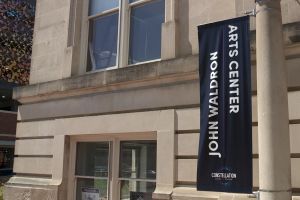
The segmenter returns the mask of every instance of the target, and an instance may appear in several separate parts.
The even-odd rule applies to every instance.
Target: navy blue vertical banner
[[[251,76],[250,53],[249,30],[249,17],[247,16],[214,23],[198,26],[199,48],[200,99],[200,132],[199,151],[197,173],[197,189],[202,191],[214,191],[240,193],[252,193],[252,130],[251,97]]]

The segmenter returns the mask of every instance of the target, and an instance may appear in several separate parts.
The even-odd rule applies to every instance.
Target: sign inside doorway
[[[200,126],[201,128],[200,133],[197,175],[197,189],[207,191],[215,191],[239,193],[252,193],[252,128],[251,105],[251,75],[250,54],[249,31],[249,16],[243,17],[198,26],[199,48],[199,63],[200,85],[200,109],[201,113]]]
[[[100,198],[100,190],[95,188],[83,188],[81,189],[82,195],[82,200],[99,200]]]
[[[152,193],[148,192],[130,192],[130,200],[152,200]]]

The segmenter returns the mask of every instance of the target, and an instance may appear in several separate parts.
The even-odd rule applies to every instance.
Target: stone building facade
[[[241,16],[256,6],[253,0],[142,0],[116,1],[58,0],[37,0],[31,67],[30,85],[14,89],[14,98],[22,104],[18,111],[17,135],[14,168],[14,175],[5,186],[5,200],[48,200],[52,199],[67,200],[82,199],[89,188],[96,188],[102,199],[128,199],[137,192],[146,192],[156,199],[172,199],[176,200],[193,199],[256,199],[253,195],[226,194],[214,192],[200,192],[195,190],[197,155],[200,126],[197,25]],[[289,121],[291,149],[291,170],[293,199],[300,199],[300,78],[300,5],[294,0],[282,0],[283,31],[288,82]],[[254,191],[259,189],[258,166],[259,162],[257,120],[255,21],[254,16],[251,20],[252,85],[253,141],[253,177]]]

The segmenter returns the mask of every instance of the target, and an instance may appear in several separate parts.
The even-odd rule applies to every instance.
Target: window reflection
[[[1,147],[0,150],[0,175],[8,175],[13,173],[13,164],[14,152],[14,148],[12,147]],[[12,145],[15,143],[11,142],[11,146]],[[1,141],[4,143],[7,141]],[[8,141],[7,143],[9,144]]]
[[[119,6],[119,0],[90,0],[89,9],[89,16],[94,15],[98,13],[100,13],[106,10],[111,10],[109,9],[115,8]]]
[[[125,141],[120,143],[120,177],[121,181],[120,194],[120,199],[124,200],[127,199],[152,199],[152,193],[154,192],[156,185],[155,181],[156,175],[156,141]],[[141,196],[141,198],[137,197]]]
[[[76,200],[88,199],[86,198],[89,197],[92,199],[107,200],[108,198],[108,194],[109,186],[108,188],[109,164],[109,142],[78,142],[77,145],[76,168],[75,172],[76,182]]]
[[[108,172],[109,148],[109,144],[107,143],[98,143],[86,142],[82,142],[77,144],[77,148],[76,169],[76,175],[84,176],[101,177],[108,177]]]
[[[154,141],[139,141],[137,142],[121,142],[120,165],[120,177],[127,178],[151,179],[156,179],[156,142]]]
[[[165,4],[163,0],[158,0],[143,5],[132,8],[131,12],[130,27],[130,39],[129,60],[129,64],[132,64],[149,60],[157,59],[161,57],[161,26],[164,21]]]
[[[103,69],[109,67],[115,66],[116,64],[117,51],[118,25],[118,12],[113,14],[109,15],[90,20],[90,36],[88,48],[88,71],[91,70]]]

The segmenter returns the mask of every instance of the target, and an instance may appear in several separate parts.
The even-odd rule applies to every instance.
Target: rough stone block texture
[[[178,4],[179,10],[179,30],[180,34],[179,39],[179,44],[180,48],[178,53],[180,56],[198,53],[198,34],[197,27],[198,25],[212,22],[217,21],[224,19],[233,18],[235,15],[235,2],[231,0],[205,0],[201,1],[197,0],[185,0],[181,1],[178,1],[179,5]]]
[[[164,59],[171,59],[176,57],[176,51],[178,51],[175,43],[180,41],[176,41],[176,22],[167,22],[162,24],[162,42],[161,47],[162,49],[161,54],[161,58]]]
[[[176,155],[191,155],[193,156],[198,155],[198,148],[200,133],[191,133],[187,134],[180,134],[176,135],[175,139],[176,143],[175,150]]]
[[[292,182],[292,187],[295,188],[300,188],[300,177],[299,173],[300,165],[300,158],[292,158],[291,161],[291,166]]]
[[[177,143],[176,151],[176,155],[192,155],[194,156],[198,154],[198,143],[200,134],[195,132],[196,133],[190,133],[180,134],[176,135],[176,145]],[[294,154],[299,154],[300,152],[300,148],[299,144],[300,138],[300,124],[291,124],[289,125],[290,131],[291,153]],[[258,127],[253,125],[252,130],[252,146],[253,144],[252,150],[253,154],[258,154]],[[193,115],[186,119],[193,119],[194,117]],[[191,121],[189,120],[181,120],[184,121]],[[199,121],[196,123],[199,124]]]
[[[23,139],[16,140],[15,155],[36,155],[34,156],[43,155],[52,155],[53,153],[53,140],[51,137],[50,139],[46,138],[47,139],[29,139],[21,140]]]
[[[14,164],[13,171],[16,173],[27,173],[32,174],[51,175],[52,173],[52,158],[46,157],[15,157],[14,160]]]
[[[290,149],[292,154],[299,154],[300,152],[300,148],[299,144],[300,138],[300,124],[291,124],[289,125],[290,139]],[[253,154],[258,154],[258,128],[257,126],[253,126],[252,129],[252,134]]]
[[[300,20],[300,14],[299,9],[300,11],[300,5],[297,1],[293,0],[283,0],[281,1],[282,19],[284,24],[289,23],[291,23],[296,22]]]
[[[259,159],[253,159],[253,185],[254,187],[258,187],[259,185],[259,170],[258,172],[259,168]]]
[[[281,0],[282,20],[284,25],[285,24],[296,22],[300,20],[300,11],[299,13],[300,5],[294,0]],[[236,17],[237,16],[241,16],[245,15],[245,12],[251,11],[255,8],[255,4],[253,0],[235,0]],[[255,24],[255,19],[256,18],[252,17],[250,19],[250,29],[252,30],[256,29]]]
[[[31,84],[61,79],[70,76],[71,72],[71,65],[66,65],[70,59],[70,54],[67,48],[67,43],[69,24],[70,1],[68,0],[61,1],[55,0],[45,0],[43,1],[37,1],[33,43],[31,68],[30,83]]]
[[[7,200],[56,200],[57,198],[56,190],[54,189],[43,188],[35,187],[30,187],[12,186],[6,185],[4,188],[4,199]]]
[[[20,138],[24,137],[28,137],[53,136],[55,133],[55,125],[54,120],[43,120],[45,121],[26,122],[20,122],[17,124],[17,128],[16,137]]]
[[[291,145],[290,143],[291,149],[291,153],[295,153],[299,154],[300,152],[300,144],[299,146],[300,138],[300,124],[294,124],[289,126],[290,128],[290,139]]]
[[[299,62],[300,64],[300,58],[295,58],[297,59],[287,59],[286,61],[286,65],[288,69],[287,72],[288,78],[287,76],[288,82],[288,86],[291,87],[295,87],[300,86],[300,81],[299,77],[300,71],[300,67]],[[300,12],[300,4],[299,6],[299,14]]]
[[[177,118],[177,130],[185,130],[200,129],[200,109],[198,108],[192,108],[190,109],[178,109],[176,110]],[[190,120],[185,120],[188,119]]]
[[[300,119],[300,91],[295,91],[294,92],[290,92],[288,93],[289,113],[289,117],[290,121],[292,119]]]
[[[177,166],[175,167],[178,169],[177,172],[177,181],[182,182],[194,182],[195,184],[196,180],[197,164],[197,159],[180,159],[176,160],[176,162]]]
[[[192,187],[177,187],[173,189],[172,199],[175,200],[218,200],[220,193],[218,192],[211,192],[201,191],[197,191],[195,187],[191,188]]]
[[[199,91],[197,82],[190,82],[192,83],[179,84],[160,87],[155,87],[124,91],[104,93],[100,93],[92,95],[88,95],[77,98],[65,99],[24,105],[19,107],[19,109],[21,120],[35,119],[52,117],[82,115],[102,113],[108,113],[135,110],[145,110],[149,109],[176,106],[197,104],[199,101],[199,94],[194,91]],[[86,106],[79,106],[84,105]]]
[[[257,199],[254,195],[242,194],[221,194],[219,198],[219,200],[255,200]]]

